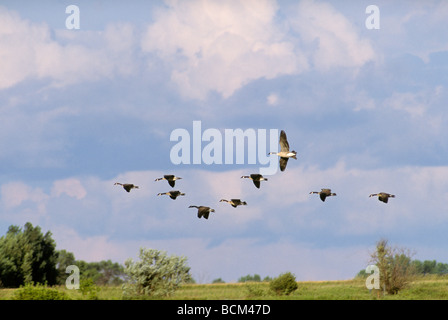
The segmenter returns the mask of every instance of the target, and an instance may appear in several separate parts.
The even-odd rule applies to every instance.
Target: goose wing
[[[283,171],[285,170],[288,162],[289,158],[281,157],[279,159],[280,170]]]
[[[288,143],[286,134],[284,130],[281,130],[279,143],[281,148],[281,152],[289,152],[289,143]]]
[[[385,203],[388,203],[388,198],[390,198],[386,195],[379,195],[378,198],[379,200]]]
[[[200,206],[198,209],[198,218],[205,217],[203,218],[208,219],[210,211],[210,208],[208,207]]]
[[[169,195],[171,199],[175,200],[180,193],[179,191],[174,191],[166,193]]]

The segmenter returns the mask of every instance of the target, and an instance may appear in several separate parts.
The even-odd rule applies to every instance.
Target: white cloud
[[[106,235],[88,236],[82,236],[75,230],[69,226],[57,226],[51,230],[53,237],[57,244],[57,250],[61,250],[64,249],[70,252],[74,253],[76,260],[83,260],[89,262],[94,262],[111,259],[112,261],[122,263],[132,254],[128,252],[129,246],[127,247],[123,244],[115,241],[111,241]]]
[[[267,104],[273,106],[277,105],[278,104],[280,99],[278,95],[276,93],[272,93],[268,95],[267,100]]]
[[[0,6],[0,18],[2,25],[0,32],[0,67],[2,71],[0,75],[0,89],[9,88],[27,79],[50,79],[52,84],[56,86],[63,86],[83,81],[89,81],[112,77],[115,72],[126,74],[130,73],[132,62],[128,53],[133,42],[132,38],[133,32],[129,25],[121,25],[117,26],[111,25],[106,28],[104,35],[81,30],[68,34],[67,31],[54,33],[60,36],[70,37],[71,41],[64,45],[60,44],[52,35],[51,29],[44,23],[34,23],[21,18],[19,14]],[[87,37],[95,43],[105,43],[102,47],[89,46],[84,43],[77,43],[76,39]]]
[[[57,197],[64,193],[71,197],[73,197],[79,200],[84,198],[85,197],[87,193],[86,191],[79,180],[74,178],[68,178],[70,179],[58,180],[53,183],[53,187],[51,192],[52,194],[53,195]]]
[[[330,4],[318,1],[310,0],[304,0],[298,3],[297,9],[293,13],[289,15],[289,22],[294,30],[298,32],[309,53],[310,59],[317,70],[324,71],[334,67],[341,67],[358,68],[370,61],[375,59],[374,51],[368,40],[359,36],[356,31],[356,27]]]
[[[33,188],[26,184],[22,182],[10,182],[1,186],[1,199],[4,206],[6,210],[13,209],[23,204],[26,205],[27,200],[28,201],[37,209],[37,213],[42,214],[46,213],[46,208],[49,198],[49,196],[43,192],[42,188]]]
[[[143,51],[155,52],[165,61],[172,65],[172,80],[179,85],[181,92],[188,97],[204,99],[209,91],[216,91],[226,98],[250,81],[261,78],[269,79],[281,75],[294,73],[307,68],[307,64],[302,55],[296,52],[292,43],[287,40],[279,27],[275,23],[275,15],[278,7],[274,1],[265,0],[261,1],[187,1],[167,1],[168,9],[160,10],[155,17],[155,22],[149,26],[142,42]]]
[[[374,59],[374,52],[368,40],[361,38],[356,32],[356,28],[340,13],[328,4],[311,1],[301,1],[292,12],[287,12],[288,24],[279,24],[275,17],[279,9],[275,1],[264,1],[187,1],[166,1],[168,7],[158,11],[143,37],[142,46],[143,51],[155,53],[172,68],[171,78],[178,86],[183,95],[191,98],[204,99],[210,91],[215,91],[226,98],[251,81],[262,78],[270,79],[285,75],[298,74],[308,70],[311,62],[319,71],[326,71],[334,67],[345,67],[357,69],[367,62]]]
[[[437,87],[425,90],[416,91],[410,92],[393,92],[391,96],[387,98],[384,102],[384,107],[390,108],[403,111],[407,113],[413,118],[421,118],[428,115],[428,110],[435,104],[441,101],[444,97],[444,88],[441,86],[437,86]]]

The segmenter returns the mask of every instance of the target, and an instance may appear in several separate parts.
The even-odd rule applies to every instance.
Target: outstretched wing
[[[279,159],[280,169],[282,171],[284,171],[286,168],[289,158],[280,157]]]
[[[175,180],[168,180],[169,185],[172,187],[176,186],[175,185]]]
[[[289,152],[289,144],[287,140],[287,137],[285,131],[281,130],[279,143],[281,148],[281,152]]]
[[[260,188],[260,181],[258,180],[253,180],[254,185],[258,188]]]
[[[202,207],[202,206],[198,208],[198,218],[205,217],[203,218],[208,219],[209,215],[209,211],[208,208],[204,207]]]
[[[241,204],[241,200],[239,199],[231,199],[232,202],[236,205],[240,205]]]

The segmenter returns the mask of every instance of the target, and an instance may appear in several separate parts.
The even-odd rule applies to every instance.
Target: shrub
[[[99,287],[96,286],[91,278],[86,278],[88,279],[82,279],[80,282],[80,291],[84,297],[87,297],[87,299],[92,300],[97,300],[98,298],[98,292],[100,291]]]
[[[218,279],[214,279],[212,282],[212,284],[221,283],[225,283],[224,279],[223,281],[222,278],[216,278]]]
[[[388,294],[397,294],[402,289],[406,287],[412,280],[415,274],[415,268],[411,261],[410,253],[406,249],[394,248],[388,245],[388,241],[384,238],[377,242],[377,243],[375,252],[371,254],[372,261],[379,269],[381,286]]]
[[[135,263],[132,259],[125,260],[125,272],[130,278],[128,282],[123,286],[124,295],[159,295],[166,296],[172,294],[178,287],[182,283],[191,281],[191,277],[189,273],[190,268],[186,264],[186,257],[168,256],[166,252],[160,251],[153,249],[147,249],[141,248],[139,256],[141,260]]]
[[[259,284],[247,284],[249,283],[245,284],[245,288],[247,293],[247,297],[250,298],[258,298],[265,295],[267,293],[263,289],[264,286],[260,286]]]
[[[292,273],[288,272],[282,274],[270,281],[270,289],[274,291],[277,294],[283,294],[288,295],[297,289],[298,287],[295,277]]]
[[[47,287],[47,285],[29,283],[24,286],[22,286],[14,292],[12,299],[15,300],[71,300],[66,293],[58,290]]]

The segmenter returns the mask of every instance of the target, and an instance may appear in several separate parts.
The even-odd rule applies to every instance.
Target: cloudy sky
[[[446,28],[448,9],[447,1],[325,1],[321,0],[185,1],[0,1],[0,235],[4,235],[10,225],[22,226],[28,221],[52,233],[58,248],[73,252],[76,258],[88,261],[110,260],[122,263],[128,258],[137,258],[139,247],[154,248],[186,257],[197,282],[209,282],[219,277],[228,283],[250,273],[273,277],[291,270],[298,280],[325,280],[348,279],[367,266],[376,241],[386,237],[392,245],[414,250],[416,259],[448,262],[448,103],[448,39]],[[286,171],[269,175],[259,190],[241,175],[260,172],[262,157],[258,155],[256,164],[249,163],[247,145],[244,164],[225,163],[225,130],[286,130],[290,146],[298,152],[298,160],[290,159]],[[174,164],[170,151],[180,141],[169,138],[176,129],[190,133],[191,141],[203,138],[199,152],[219,140],[222,163]],[[187,194],[174,201],[157,193],[172,190],[166,181],[153,181],[166,173],[183,177],[174,188]],[[189,205],[208,205],[216,210],[208,220],[198,219]],[[379,10],[379,29],[366,28],[372,14],[365,9],[373,3]],[[324,202],[308,192],[328,187],[338,194]],[[66,28],[76,21],[65,9],[73,3],[79,7],[79,29]],[[368,195],[382,191],[397,195],[387,205]],[[248,206],[233,208],[219,199],[242,198]],[[126,192],[114,182],[130,182],[141,188]],[[257,139],[258,149],[275,150],[268,140]],[[200,135],[193,136],[193,121],[201,121]],[[207,130],[215,134],[212,138],[199,136]]]

